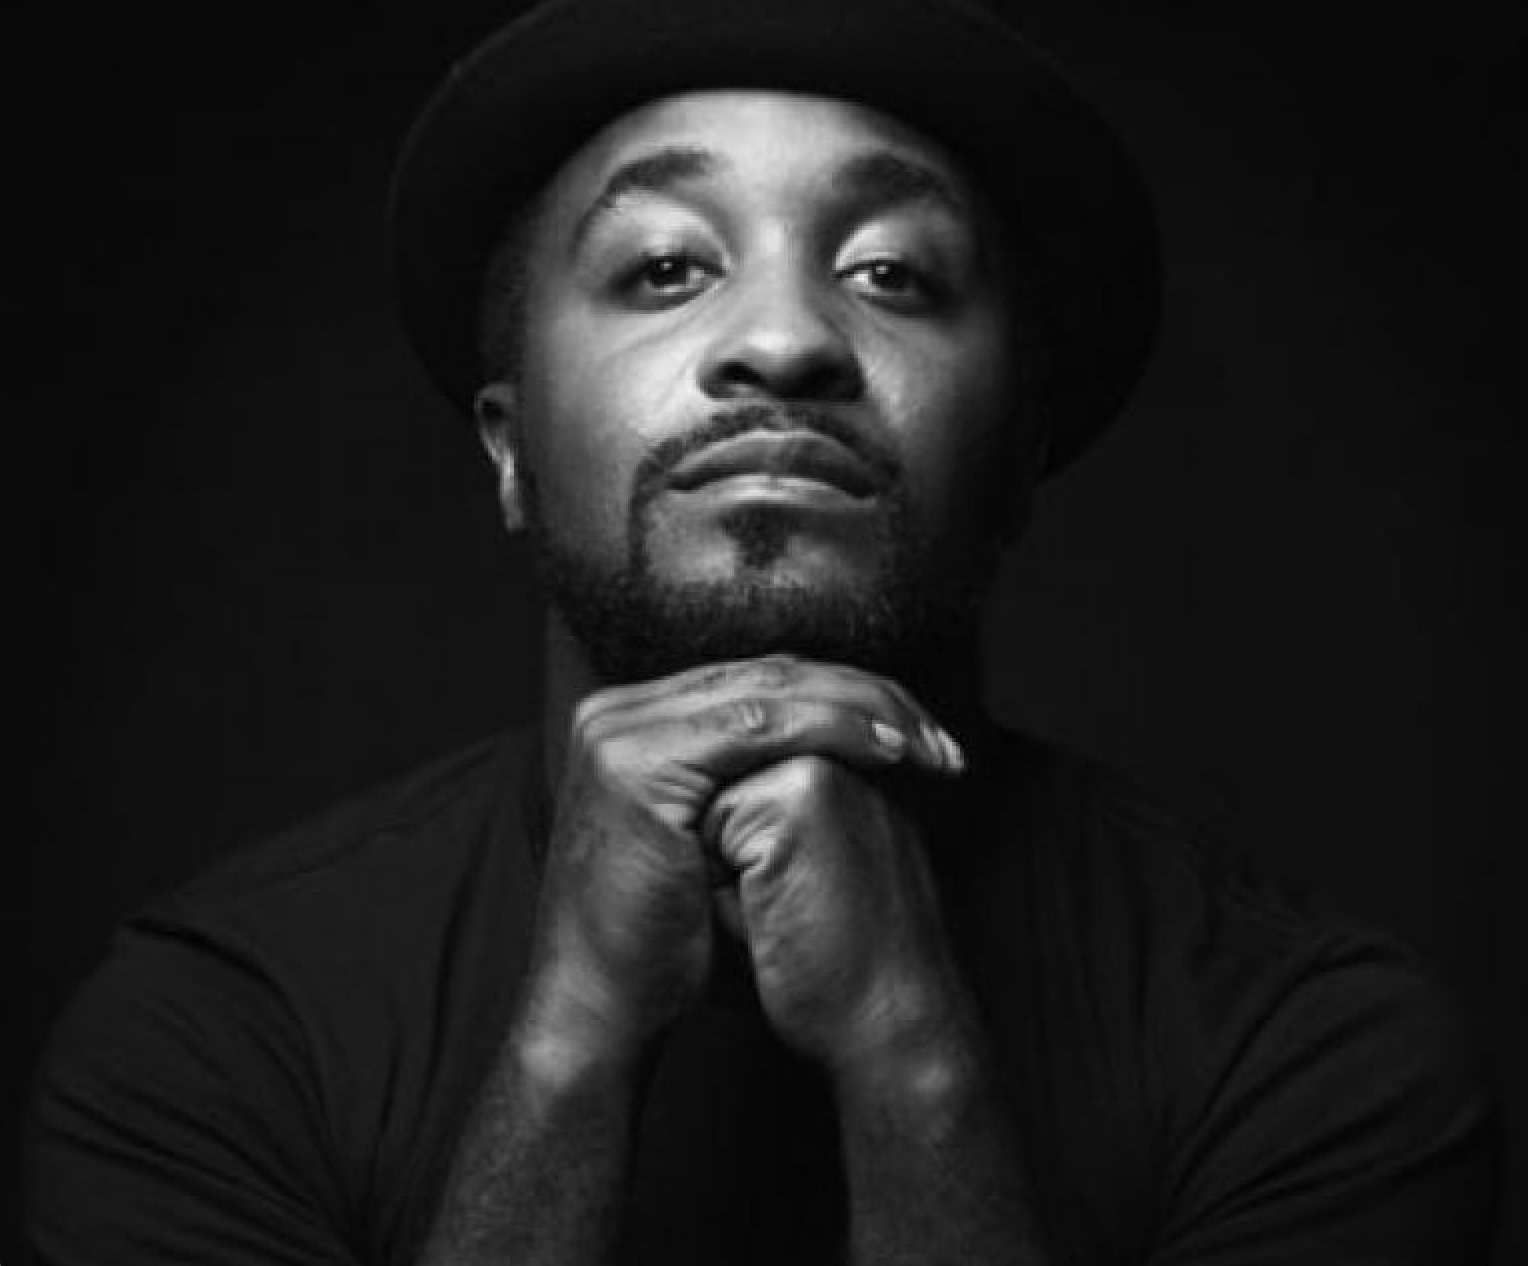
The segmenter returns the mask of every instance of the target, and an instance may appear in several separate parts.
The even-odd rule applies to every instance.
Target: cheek
[[[1018,377],[1006,337],[985,331],[959,331],[953,336],[927,340],[886,360],[879,373],[887,418],[896,431],[915,499],[932,522],[947,525],[970,515],[972,494],[1020,478],[1019,464],[1026,449],[1025,428],[1035,429],[1022,408]]]
[[[622,491],[629,481],[629,471],[640,457],[640,446],[628,432],[619,410],[619,398],[600,377],[577,368],[570,349],[558,340],[545,337],[525,359],[522,386],[522,420],[526,463],[534,479],[542,523],[554,536],[564,540],[608,534],[623,515]]]
[[[675,379],[652,349],[633,342],[615,343],[585,320],[546,321],[527,345],[522,384],[526,457],[535,478],[544,522],[567,537],[623,536],[633,477],[645,453],[669,430],[679,411]]]

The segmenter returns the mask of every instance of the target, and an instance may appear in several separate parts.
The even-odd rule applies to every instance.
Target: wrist
[[[934,1105],[960,1096],[979,1078],[983,1065],[976,1042],[960,1031],[929,1033],[917,1041],[905,1041],[896,1045],[869,1048],[836,1066],[832,1077],[842,1092],[860,1098]]]
[[[951,969],[919,963],[889,963],[874,977],[856,1005],[849,1009],[854,1021],[840,1029],[840,1040],[829,1062],[851,1075],[924,1059],[936,1052],[957,1053],[973,1040],[977,1029],[975,1007],[960,977]]]
[[[518,1082],[540,1102],[547,1103],[577,1100],[619,1098],[631,1090],[638,1080],[638,1061],[579,1037],[567,1030],[518,1023],[511,1032],[508,1051]]]
[[[537,971],[528,982],[511,1033],[512,1052],[522,1075],[549,1089],[570,1091],[585,1086],[628,1083],[636,1077],[651,1041],[625,1016],[610,990],[601,987],[589,972],[566,968]]]
[[[900,1013],[867,1027],[853,1049],[835,1062],[831,1073],[842,1100],[917,1113],[942,1113],[970,1096],[985,1076],[984,1044],[975,1011],[958,989],[903,991]],[[919,1006],[910,997],[923,999]]]

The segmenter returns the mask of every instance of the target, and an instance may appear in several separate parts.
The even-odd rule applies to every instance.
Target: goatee
[[[532,482],[527,488],[527,521],[538,569],[551,599],[602,681],[612,684],[649,680],[704,663],[782,653],[859,667],[913,686],[933,671],[947,671],[950,653],[967,646],[979,614],[982,589],[989,573],[988,550],[962,550],[956,559],[940,557],[920,530],[894,455],[820,412],[747,405],[648,455],[636,473],[628,513],[628,550],[623,566],[599,561],[564,544],[544,529]],[[785,572],[782,565],[802,524],[786,506],[744,506],[731,511],[721,522],[735,548],[736,574],[726,580],[676,581],[657,574],[649,550],[649,509],[666,488],[667,472],[694,450],[749,429],[815,428],[854,451],[882,479],[871,544],[872,567],[838,585],[810,584]]]

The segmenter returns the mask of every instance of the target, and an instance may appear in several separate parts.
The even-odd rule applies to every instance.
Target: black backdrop
[[[257,6],[11,8],[4,57],[5,430],[12,528],[12,721],[26,804],[0,896],[7,933],[0,1261],[15,1258],[16,1116],[45,1027],[124,911],[226,851],[356,788],[526,715],[538,616],[521,554],[496,533],[487,472],[466,429],[434,399],[392,326],[381,259],[380,209],[389,156],[409,114],[448,59],[503,11],[503,5],[281,0]],[[1412,15],[1385,5],[1042,3],[1029,6],[1031,30],[1069,58],[1142,156],[1161,201],[1171,274],[1162,349],[1137,402],[1116,433],[1045,496],[1033,533],[1004,574],[991,622],[992,704],[1001,715],[1115,760],[1198,777],[1229,807],[1264,860],[1416,942],[1440,964],[1500,1067],[1516,1137],[1525,1118],[1524,863],[1521,570],[1510,528],[1522,478],[1525,116],[1510,96],[1525,72],[1522,6],[1470,0]],[[1499,1261],[1528,1259],[1521,1203],[1507,1200]]]

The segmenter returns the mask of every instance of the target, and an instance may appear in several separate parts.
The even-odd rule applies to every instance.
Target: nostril
[[[842,402],[858,398],[864,385],[856,362],[849,358],[843,360],[823,361],[810,367],[801,377],[796,395],[804,398]]]
[[[714,375],[715,382],[722,386],[749,389],[762,389],[765,385],[765,376],[760,372],[740,359],[730,359],[719,364]]]
[[[846,350],[776,353],[768,353],[756,348],[717,358],[704,376],[702,387],[715,398],[732,398],[757,394],[782,399],[844,402],[858,398],[863,393],[864,381],[857,360]]]

